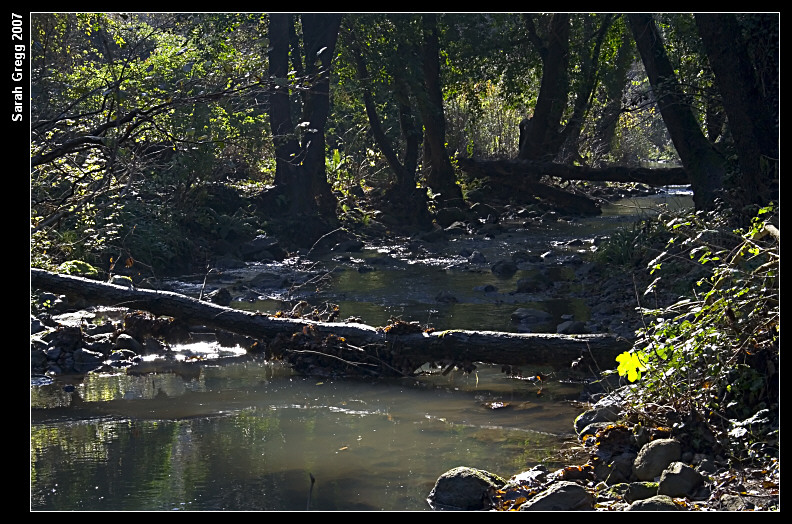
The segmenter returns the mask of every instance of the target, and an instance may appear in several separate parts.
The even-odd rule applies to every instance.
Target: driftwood
[[[357,323],[312,321],[299,318],[285,318],[238,310],[199,300],[173,292],[125,287],[80,277],[53,273],[33,268],[31,272],[31,287],[84,299],[95,305],[114,306],[147,311],[154,315],[169,316],[190,324],[197,324],[254,338],[265,342],[276,356],[321,354],[357,367],[375,362],[379,369],[414,370],[423,363],[440,362],[460,366],[480,362],[518,366],[526,365],[564,367],[582,359],[603,369],[611,369],[616,356],[631,347],[630,341],[610,335],[582,335],[536,334],[457,330],[427,332],[413,324],[405,322],[379,328]]]

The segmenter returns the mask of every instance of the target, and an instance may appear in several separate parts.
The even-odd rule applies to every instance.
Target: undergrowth
[[[770,223],[776,214],[772,205],[760,210],[747,228],[728,230],[723,215],[699,213],[673,218],[661,225],[672,234],[661,253],[648,263],[647,269],[654,278],[641,298],[646,302],[664,286],[673,286],[684,260],[706,270],[688,294],[669,306],[657,308],[640,308],[646,321],[633,348],[617,357],[618,373],[634,383],[627,394],[630,416],[638,421],[671,427],[695,449],[724,452],[734,460],[746,461],[777,453],[779,388],[778,375],[780,320],[779,311],[780,231]],[[664,271],[673,267],[671,282],[665,282]]]

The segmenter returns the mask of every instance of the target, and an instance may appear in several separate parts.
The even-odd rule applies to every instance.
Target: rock
[[[545,290],[552,286],[552,282],[544,275],[538,275],[533,277],[520,279],[517,282],[517,286],[516,293],[531,293],[540,292]]]
[[[536,486],[545,483],[550,472],[546,466],[542,464],[538,464],[531,469],[520,473],[511,477],[508,482],[507,488],[521,486],[521,485]]]
[[[468,191],[466,195],[466,200],[475,203],[484,202],[491,197],[491,192],[486,188],[476,188]]]
[[[557,326],[557,334],[583,334],[587,333],[587,331],[584,323],[580,321],[574,321],[570,320],[562,323]]]
[[[466,213],[462,209],[455,207],[449,207],[447,208],[443,208],[438,210],[435,217],[436,222],[443,228],[447,228],[456,222],[465,222],[467,219]]]
[[[751,505],[740,495],[729,494],[723,494],[719,500],[723,511],[743,511],[751,509]]]
[[[206,297],[212,302],[218,305],[225,306],[229,306],[231,302],[232,298],[230,291],[226,288],[220,288],[207,294]]]
[[[681,456],[681,446],[679,442],[674,439],[660,439],[650,442],[641,448],[635,461],[633,468],[633,472],[637,480],[644,481],[651,481],[662,474],[663,472],[671,463],[679,460]]]
[[[98,270],[93,266],[81,260],[72,260],[64,262],[58,267],[56,272],[71,275],[75,275],[95,279],[99,278]]]
[[[478,218],[485,219],[489,216],[497,216],[499,213],[495,208],[490,205],[479,202],[475,202],[470,208],[470,213],[474,216]]]
[[[101,353],[80,348],[72,353],[73,365],[73,369],[78,372],[88,372],[101,366],[105,356]]]
[[[492,223],[488,222],[483,225],[479,228],[477,232],[482,235],[486,237],[494,237],[505,232],[505,228],[499,223]]]
[[[520,506],[520,511],[578,511],[593,510],[594,498],[592,494],[582,486],[574,482],[568,481],[560,481],[555,483],[549,488],[524,504]]]
[[[624,500],[630,503],[640,500],[644,500],[658,495],[658,483],[654,482],[634,482],[629,483],[627,491],[623,495]]]
[[[99,352],[108,356],[115,346],[112,340],[112,333],[101,333],[85,339],[83,347],[91,351]]]
[[[657,495],[647,499],[639,500],[632,503],[625,511],[678,511],[682,509],[674,503],[673,499],[666,495]]]
[[[520,308],[511,313],[511,320],[515,323],[526,324],[541,323],[550,321],[552,318],[551,314],[541,310],[530,308]]]
[[[137,355],[132,350],[126,349],[120,349],[118,350],[113,350],[108,357],[108,360],[115,362],[126,360],[130,360]]]
[[[517,271],[517,267],[515,263],[511,261],[507,260],[501,260],[494,263],[491,267],[492,273],[498,277],[503,278],[508,278],[514,275]]]
[[[446,291],[441,291],[435,298],[436,302],[447,303],[457,303],[458,299],[450,292]]]
[[[606,462],[601,460],[596,467],[594,472],[597,477],[605,481],[607,485],[611,485],[628,482],[631,476],[633,463],[636,457],[636,453],[632,452],[622,452]]]
[[[443,230],[451,234],[468,234],[468,227],[466,223],[461,221],[455,221]]]
[[[439,477],[429,495],[427,501],[434,510],[478,510],[489,509],[490,505],[489,498],[490,491],[502,488],[506,484],[505,480],[496,475],[483,470],[467,467],[458,467],[448,471]]]
[[[574,422],[574,428],[579,435],[585,428],[591,424],[601,422],[614,422],[621,416],[621,408],[618,400],[610,396],[606,396],[592,406],[592,408],[579,415]]]
[[[258,260],[283,260],[287,255],[284,249],[279,245],[279,241],[275,238],[264,235],[258,235],[252,240],[243,244],[238,249],[243,260],[251,261]]]
[[[243,261],[235,257],[228,255],[219,257],[215,262],[214,266],[219,269],[238,269],[243,268],[247,265]]]
[[[122,333],[117,336],[113,349],[117,350],[128,349],[138,354],[145,352],[143,346],[135,339],[131,336],[127,334]]]
[[[31,314],[30,329],[30,334],[32,335],[40,332],[46,329],[45,328],[41,321],[32,315]]]
[[[658,494],[665,495],[672,497],[683,497],[693,493],[704,481],[704,477],[693,468],[681,462],[673,462],[662,472],[659,483]]]
[[[31,348],[30,357],[30,365],[32,369],[40,369],[44,367],[47,363],[47,355],[45,351],[39,348]]]
[[[483,264],[487,262],[486,257],[479,251],[473,251],[467,258],[470,263],[481,264]]]
[[[448,237],[442,227],[425,232],[420,233],[416,236],[418,240],[422,240],[429,243],[433,243],[445,241]]]
[[[349,239],[338,243],[331,248],[331,251],[336,252],[360,252],[364,246],[364,242],[358,239]]]

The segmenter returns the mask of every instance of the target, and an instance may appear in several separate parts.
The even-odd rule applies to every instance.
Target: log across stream
[[[130,288],[80,277],[53,273],[35,268],[31,270],[31,287],[83,299],[94,305],[114,306],[147,311],[154,315],[172,317],[187,325],[200,325],[241,335],[263,342],[264,351],[275,357],[284,357],[296,364],[302,356],[318,355],[372,375],[396,373],[405,374],[429,362],[464,368],[476,361],[511,366],[535,365],[561,368],[583,361],[594,368],[609,369],[617,355],[631,348],[631,341],[612,335],[604,334],[572,335],[462,330],[435,331],[422,329],[414,323],[399,322],[383,327],[374,327],[358,323],[313,321],[301,318],[285,318],[229,308],[168,291]]]

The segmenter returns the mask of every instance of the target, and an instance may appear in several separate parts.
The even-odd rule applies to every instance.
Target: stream
[[[439,475],[452,468],[471,465],[507,478],[541,463],[551,468],[563,466],[576,443],[572,421],[585,407],[578,402],[582,385],[560,373],[543,382],[506,376],[499,366],[478,364],[474,373],[428,371],[418,377],[379,380],[321,379],[296,375],[289,367],[207,341],[176,348],[169,364],[147,362],[121,373],[63,377],[31,383],[31,509],[35,511],[232,510],[303,511],[421,511],[430,509],[426,499]],[[334,277],[315,286],[310,280],[290,293],[258,291],[231,306],[273,314],[301,298],[340,305],[341,318],[353,316],[370,325],[383,326],[394,316],[442,329],[517,330],[509,317],[516,308],[535,307],[552,315],[544,328],[551,330],[564,318],[589,319],[585,301],[573,297],[572,273],[563,260],[591,247],[589,242],[554,251],[557,263],[545,264],[557,291],[553,295],[513,293],[516,283],[537,270],[528,265],[504,279],[489,272],[490,264],[519,249],[542,255],[574,239],[588,240],[625,226],[662,203],[676,207],[689,207],[689,194],[665,194],[617,202],[603,209],[603,215],[536,228],[520,228],[487,240],[457,236],[428,254],[408,252],[394,246],[366,246],[360,252],[328,255],[321,261]],[[276,275],[283,268],[256,265],[225,274],[215,282],[251,290],[257,274]],[[459,253],[479,250],[488,262],[479,268]],[[194,290],[201,282],[183,282],[185,292]]]

